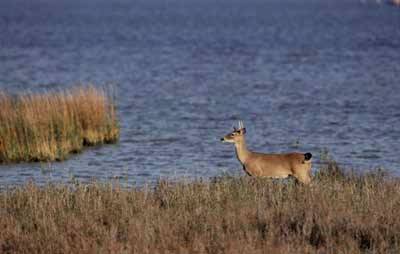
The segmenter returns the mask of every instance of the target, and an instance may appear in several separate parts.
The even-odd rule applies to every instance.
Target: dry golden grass
[[[311,186],[304,186],[299,184],[246,177],[223,177],[209,181],[182,182],[174,183],[161,181],[154,188],[124,189],[115,183],[67,186],[51,185],[40,187],[32,184],[0,192],[0,253],[7,253],[336,253],[400,253],[400,179],[386,176],[378,171],[366,175],[345,174],[332,162],[330,165],[321,169]]]
[[[64,160],[69,153],[80,151],[84,145],[91,145],[114,142],[119,138],[119,127],[113,102],[104,89],[96,88],[92,86],[78,87],[66,91],[50,92],[42,94],[23,94],[15,97],[0,91],[0,162],[39,161]]]

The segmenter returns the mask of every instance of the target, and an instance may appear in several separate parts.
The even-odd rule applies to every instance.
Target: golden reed
[[[32,183],[0,191],[0,253],[197,253],[201,254],[224,253],[234,254],[289,253],[351,254],[374,253],[400,253],[400,180],[377,171],[362,175],[346,174],[332,162],[317,172],[311,185],[298,184],[251,177],[223,177],[209,181],[175,182],[161,181],[153,187],[133,188],[124,188],[117,182],[67,185],[53,184],[38,186]]]
[[[81,151],[84,146],[116,142],[119,137],[119,126],[114,103],[112,99],[104,89],[91,86],[81,86],[68,90],[39,94],[31,93],[15,96],[0,91],[0,163],[27,161],[49,161],[65,159],[69,153],[75,153]]]

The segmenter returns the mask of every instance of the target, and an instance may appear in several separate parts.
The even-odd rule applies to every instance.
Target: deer
[[[233,143],[235,147],[237,159],[240,161],[246,174],[250,176],[274,178],[283,178],[294,177],[298,181],[306,185],[311,184],[311,162],[312,154],[308,152],[306,153],[297,153],[297,152],[277,154],[270,154],[254,152],[248,150],[245,138],[246,130],[243,121],[239,121],[239,128],[233,127],[233,131],[224,136],[221,141],[225,143]]]

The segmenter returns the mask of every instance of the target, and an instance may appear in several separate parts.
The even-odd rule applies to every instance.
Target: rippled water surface
[[[219,138],[228,132],[239,119],[243,119],[248,130],[247,139],[249,148],[265,152],[308,151],[313,153],[317,165],[325,150],[341,164],[361,170],[382,167],[399,172],[400,168],[400,30],[400,9],[392,6],[348,0],[253,0],[245,1],[223,0],[151,0],[147,1],[65,0],[1,0],[0,5],[0,88],[11,92],[38,91],[90,82],[99,85],[111,84],[116,87],[122,131],[120,144],[91,148],[65,162],[6,165],[0,165],[0,185],[20,184],[32,179],[38,182],[100,179],[121,178],[132,184],[151,182],[161,177],[207,177],[240,171],[232,145],[219,143]]]

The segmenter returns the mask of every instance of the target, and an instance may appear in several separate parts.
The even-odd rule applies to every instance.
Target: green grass
[[[103,89],[92,86],[74,87],[69,90],[36,94],[32,93],[13,96],[0,91],[0,163],[27,161],[49,161],[65,159],[69,153],[80,152],[85,145],[94,145],[98,144],[116,142],[119,137],[119,126],[113,101]]]
[[[210,181],[176,182],[160,181],[155,187],[131,188],[122,188],[116,183],[80,185],[68,186],[58,184],[41,187],[31,184],[0,192],[0,253],[7,253],[400,253],[400,179],[386,175],[381,171],[363,174],[346,173],[333,162],[320,169],[309,187],[290,181],[286,182],[246,177],[220,177]]]

